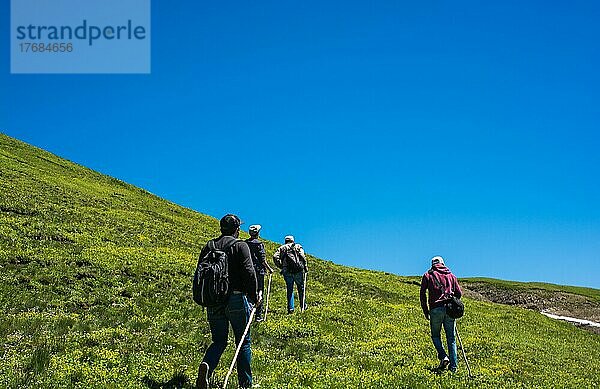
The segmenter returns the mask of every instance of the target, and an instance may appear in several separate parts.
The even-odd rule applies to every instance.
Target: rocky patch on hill
[[[520,306],[524,308],[582,320],[600,323],[600,304],[587,297],[571,293],[541,289],[530,288],[524,289],[517,289],[505,288],[487,283],[481,282],[468,282],[462,281],[462,285],[466,296],[475,299],[508,305]],[[583,324],[574,324],[596,333],[600,333],[600,328]]]

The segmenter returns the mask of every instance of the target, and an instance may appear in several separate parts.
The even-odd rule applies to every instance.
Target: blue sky
[[[506,1],[493,4],[472,1],[415,3],[390,1],[371,4],[362,1],[242,2],[152,2],[152,73],[148,75],[9,75],[9,4],[2,5],[0,51],[6,53],[0,65],[0,131],[84,165],[142,187],[172,201],[216,217],[235,211],[248,223],[262,223],[265,237],[280,242],[285,234],[294,234],[310,253],[338,263],[405,274],[420,274],[427,270],[429,257],[440,254],[458,276],[480,276],[600,287],[593,266],[600,264],[600,44],[600,3],[593,1],[552,2],[544,1]]]

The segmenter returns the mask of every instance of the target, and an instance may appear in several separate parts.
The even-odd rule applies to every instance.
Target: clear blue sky
[[[152,5],[152,73],[148,75],[9,75],[9,2],[3,2],[0,18],[2,27],[0,75],[0,131],[87,166],[139,186],[182,205],[218,217],[227,212],[237,212],[248,223],[262,223],[265,237],[280,242],[285,234],[294,234],[310,253],[338,263],[405,274],[423,274],[432,256],[440,253],[458,276],[480,276],[600,287],[596,266],[600,263],[600,7],[598,1],[507,1],[498,2],[454,1],[413,2],[315,1],[292,2],[270,1],[252,2],[154,1]]]

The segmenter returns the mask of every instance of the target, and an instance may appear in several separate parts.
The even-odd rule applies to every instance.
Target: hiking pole
[[[237,346],[236,351],[228,372],[225,378],[223,389],[226,389],[228,381],[229,378],[233,370],[236,361],[240,351],[245,338],[249,330],[256,311],[256,306],[254,306],[252,310],[247,324],[243,334],[238,345]]]
[[[455,329],[457,337],[459,341],[460,346],[462,351],[463,357],[465,361],[467,368],[469,377],[472,378],[472,376],[469,364],[467,359],[466,354],[464,350],[463,344],[459,334],[458,329],[455,322]]]
[[[307,272],[304,272],[303,292],[302,307],[301,313],[302,312],[304,312],[306,308],[306,292],[307,276]]]
[[[271,285],[272,275],[272,273],[270,273],[269,276],[267,292],[265,306],[264,321],[266,321],[267,317],[268,310],[269,304],[269,297]]]

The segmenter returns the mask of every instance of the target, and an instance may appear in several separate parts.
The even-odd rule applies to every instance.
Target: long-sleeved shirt
[[[432,309],[443,305],[447,297],[452,294],[459,298],[462,296],[462,291],[457,279],[445,265],[440,264],[436,264],[427,272],[422,277],[420,293],[420,301],[423,312],[426,314]],[[433,278],[435,276],[442,288],[442,289],[439,288]],[[428,292],[428,297],[427,299],[426,292]]]
[[[241,292],[247,295],[248,299],[253,303],[257,301],[258,297],[258,292],[256,276],[251,257],[250,251],[248,245],[243,240],[239,240],[227,250],[228,258],[228,273],[231,290]],[[216,249],[220,249],[231,243],[235,238],[231,236],[223,235],[218,238],[214,239]],[[208,244],[201,250],[200,257],[202,258],[209,252]]]

